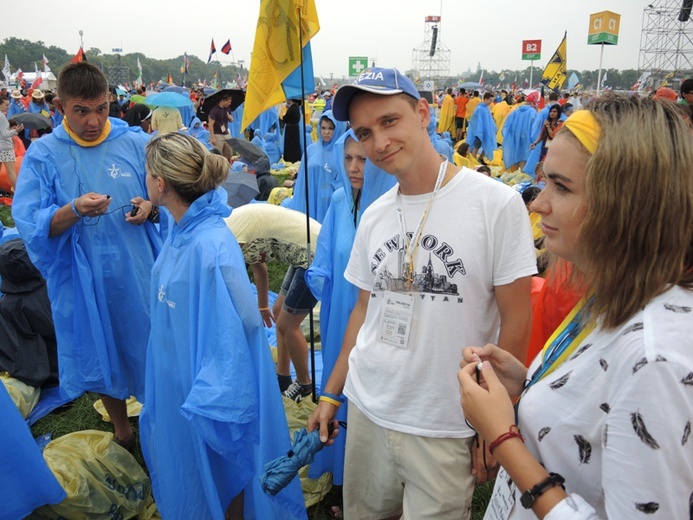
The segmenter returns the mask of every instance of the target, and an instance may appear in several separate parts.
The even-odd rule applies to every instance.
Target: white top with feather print
[[[628,519],[646,518],[675,519],[693,519],[693,438],[690,434],[693,421],[693,292],[676,286],[654,299],[623,326],[614,331],[605,331],[598,326],[565,363],[530,389],[520,402],[519,425],[527,446],[548,471],[564,475],[568,497],[553,509],[545,520],[593,518]],[[522,509],[517,491],[516,504],[510,518],[534,518],[532,511]],[[531,376],[540,363],[537,357],[528,371]]]

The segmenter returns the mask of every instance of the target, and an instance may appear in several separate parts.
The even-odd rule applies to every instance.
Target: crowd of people
[[[164,518],[306,518],[300,487],[296,480],[274,497],[263,494],[258,480],[265,464],[290,449],[283,403],[304,401],[317,387],[319,400],[306,425],[326,445],[311,467],[311,476],[331,471],[335,485],[343,485],[343,505],[332,512],[347,519],[469,519],[475,485],[496,478],[489,509],[496,518],[627,518],[656,513],[666,518],[688,518],[693,487],[693,455],[689,443],[693,410],[693,319],[693,139],[690,108],[693,80],[682,82],[680,99],[663,88],[651,96],[605,94],[599,97],[530,93],[445,91],[437,116],[411,80],[396,69],[374,67],[322,99],[327,103],[317,120],[318,139],[311,144],[300,126],[302,100],[289,100],[283,118],[272,108],[254,126],[261,145],[283,127],[282,156],[301,160],[292,195],[279,206],[259,202],[230,209],[222,186],[234,157],[230,141],[236,120],[226,96],[207,114],[208,136],[201,119],[170,113],[162,124],[144,103],[123,110],[99,68],[85,62],[64,66],[50,107],[63,118],[47,135],[33,137],[17,177],[12,214],[30,257],[47,282],[57,338],[60,388],[69,397],[97,391],[114,424],[114,441],[129,450],[135,443],[124,400],[132,394],[143,403],[139,434],[158,509]],[[302,320],[320,300],[323,380],[311,382]],[[24,131],[6,120],[12,101],[0,100],[0,160],[14,162],[7,143]],[[530,187],[508,187],[487,165],[500,156],[506,170],[524,169],[534,176]],[[275,305],[270,307],[266,262],[277,259],[290,266]],[[276,323],[278,363],[273,363],[264,329]],[[477,171],[454,163],[467,154],[482,164]],[[55,486],[46,486],[45,502],[56,499]],[[255,296],[247,272],[248,265],[258,290]]]

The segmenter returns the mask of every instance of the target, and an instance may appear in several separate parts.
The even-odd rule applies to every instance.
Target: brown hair
[[[59,73],[57,86],[58,96],[63,102],[69,99],[76,99],[95,100],[108,93],[108,82],[106,77],[102,71],[97,67],[90,63],[82,61],[68,64],[61,68]]]
[[[146,162],[150,175],[155,178],[162,177],[170,187],[185,203],[190,204],[204,194],[217,188],[228,177],[229,163],[223,156],[211,154],[196,138],[178,133],[167,133],[151,139],[146,146]]]
[[[587,163],[585,185],[588,207],[579,235],[580,264],[592,299],[590,316],[601,316],[605,328],[614,328],[623,324],[653,298],[676,284],[693,290],[693,136],[675,103],[645,98],[608,95],[597,99],[588,107],[601,126],[601,135],[596,151]]]

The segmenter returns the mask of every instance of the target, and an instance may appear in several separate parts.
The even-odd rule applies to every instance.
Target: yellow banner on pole
[[[285,97],[282,88],[282,83],[300,64],[302,53],[299,36],[300,28],[303,47],[307,45],[310,39],[318,32],[320,27],[314,0],[262,0],[258,20],[249,73],[242,125],[243,130],[265,110],[283,101]]]
[[[557,90],[561,88],[567,77],[567,32],[566,32],[563,39],[542,73],[541,82],[549,88],[553,90]]]

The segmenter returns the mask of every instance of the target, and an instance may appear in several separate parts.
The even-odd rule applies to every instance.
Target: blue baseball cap
[[[387,95],[406,94],[417,100],[421,99],[419,93],[411,80],[395,68],[370,67],[364,70],[352,84],[340,87],[334,96],[332,107],[333,114],[338,121],[349,121],[349,106],[354,95],[359,91],[367,92],[380,95]]]

